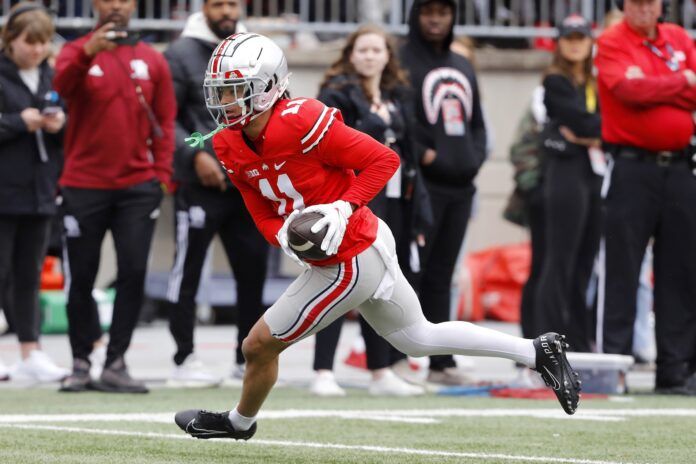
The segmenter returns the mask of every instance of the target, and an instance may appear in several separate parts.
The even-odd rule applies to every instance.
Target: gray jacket
[[[189,147],[184,141],[193,132],[207,133],[215,129],[217,125],[206,108],[203,91],[203,81],[209,59],[214,49],[221,40],[214,35],[207,25],[202,13],[194,13],[189,18],[179,39],[170,44],[164,54],[170,66],[176,97],[178,110],[175,127],[174,180],[180,183],[200,183],[193,164],[193,156],[201,149]],[[206,142],[204,150],[214,155],[211,139]],[[244,27],[238,22],[236,32],[246,31]]]

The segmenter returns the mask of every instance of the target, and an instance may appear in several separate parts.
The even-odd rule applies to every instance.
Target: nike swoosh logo
[[[544,370],[547,372],[548,376],[552,379],[554,384],[552,388],[555,390],[560,390],[561,386],[561,385],[557,378],[550,372],[546,366],[543,366]]]
[[[195,434],[200,435],[204,434],[209,435],[225,435],[228,433],[219,431],[196,428],[193,424],[196,419],[192,419],[186,426],[186,431],[191,434]]]
[[[274,163],[274,166],[275,170],[278,170],[282,168],[287,161],[284,161],[284,162],[277,164]]]

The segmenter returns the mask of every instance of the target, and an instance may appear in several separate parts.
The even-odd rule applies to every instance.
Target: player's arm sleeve
[[[675,104],[681,94],[689,88],[686,77],[679,72],[661,76],[650,76],[630,79],[626,77],[626,72],[632,64],[632,58],[628,52],[618,44],[600,38],[595,63],[598,73],[598,78],[617,98],[625,103],[638,105]]]
[[[400,158],[394,151],[381,144],[371,137],[347,126],[339,119],[335,119],[326,134],[316,148],[319,155],[327,164],[341,168],[353,169],[359,171],[355,182],[343,195],[341,199],[360,207],[365,205],[381,191],[400,165]]]
[[[174,122],[177,110],[176,103],[170,70],[166,60],[159,54],[160,59],[159,74],[159,78],[155,86],[152,104],[154,115],[161,129],[161,134],[155,135],[152,140],[152,151],[154,159],[156,173],[159,180],[167,186],[171,186],[172,170],[172,159],[174,148]]]
[[[86,54],[83,47],[72,44],[67,44],[61,50],[56,60],[56,71],[53,81],[53,85],[57,92],[64,98],[68,100],[83,91],[85,78],[91,62],[93,59]]]
[[[568,127],[576,136],[583,137],[596,138],[600,136],[601,132],[601,120],[597,114],[591,113],[582,107],[579,99],[585,96],[578,96],[578,91],[574,88],[572,84],[566,77],[559,75],[549,75],[543,80],[544,94],[544,105],[547,109],[549,117],[556,121],[559,125]]]

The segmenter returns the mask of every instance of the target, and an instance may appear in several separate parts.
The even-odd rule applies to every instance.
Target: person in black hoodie
[[[398,259],[405,276],[410,279],[415,275],[409,265],[411,244],[423,239],[423,235],[432,221],[431,207],[423,182],[418,163],[414,156],[411,128],[413,123],[412,98],[404,70],[400,67],[391,38],[379,27],[366,24],[349,36],[338,60],[330,67],[322,83],[318,99],[327,105],[339,109],[347,125],[367,134],[400,154],[401,166],[387,184],[367,206],[390,227],[395,239]],[[361,331],[366,345],[367,366],[373,376],[368,391],[374,395],[407,396],[422,394],[423,388],[407,384],[395,375],[389,367],[406,358],[404,354],[393,348],[360,316]],[[341,317],[316,335],[314,355],[314,370],[318,373],[310,387],[312,393],[322,396],[341,396],[346,393],[336,384],[332,373],[334,357],[343,319]]]
[[[61,380],[70,372],[55,365],[39,346],[40,318],[38,295],[42,265],[46,253],[52,216],[56,213],[57,182],[62,164],[61,133],[66,118],[51,85],[53,73],[47,62],[54,30],[52,20],[42,5],[22,1],[11,9],[2,34],[3,49],[0,53],[0,289],[5,289],[8,279],[12,276],[12,302],[4,302],[4,307],[12,317],[20,344],[21,360],[11,372],[12,378],[44,382]]]
[[[603,156],[600,147],[601,122],[599,114],[596,82],[592,74],[592,38],[590,23],[579,15],[570,15],[559,25],[559,38],[553,61],[543,79],[544,101],[549,120],[542,134],[542,147],[544,158],[543,209],[545,213],[544,249],[542,253],[544,257],[534,299],[535,328],[542,331],[552,328],[565,333],[572,348],[577,351],[590,351],[590,319],[586,301],[586,293],[599,243],[601,227],[600,193]]]
[[[233,186],[217,160],[210,142],[202,149],[192,148],[183,141],[193,132],[205,133],[217,127],[207,110],[200,84],[212,52],[219,42],[230,34],[246,31],[238,21],[241,11],[241,0],[205,0],[202,12],[193,14],[188,20],[181,37],[170,45],[164,54],[171,68],[178,109],[175,127],[176,133],[176,149],[174,155],[174,180],[179,184],[175,195],[176,219],[176,255],[168,286],[167,298],[170,303],[170,330],[177,345],[174,361],[175,366],[169,380],[170,384],[178,386],[209,386],[217,384],[222,380],[208,372],[194,355],[194,330],[196,311],[195,299],[199,286],[201,273],[209,246],[216,234],[220,237],[236,281],[238,324],[236,363],[231,375],[240,379],[243,374],[244,358],[241,348],[243,340],[263,312],[262,295],[265,280],[268,245],[256,228],[238,190]]]
[[[410,13],[408,40],[401,50],[401,61],[410,74],[411,82],[418,95],[416,110],[417,122],[414,133],[417,144],[416,155],[420,162],[434,213],[434,224],[421,249],[420,260],[422,275],[418,289],[424,313],[429,321],[436,323],[450,320],[450,288],[457,257],[465,234],[475,188],[473,182],[486,156],[486,130],[482,113],[477,82],[473,66],[465,57],[450,51],[457,3],[453,0],[415,0]],[[454,385],[467,381],[455,368],[456,364],[452,356],[430,356],[430,372],[428,378],[429,382]]]

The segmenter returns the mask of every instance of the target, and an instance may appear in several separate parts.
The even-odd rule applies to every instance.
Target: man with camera
[[[93,8],[98,21],[95,30],[63,47],[56,61],[55,88],[66,101],[69,115],[65,140],[65,166],[60,181],[63,198],[67,307],[70,340],[73,356],[73,373],[63,382],[62,391],[82,391],[94,388],[105,391],[144,393],[148,391],[144,384],[130,377],[124,359],[142,306],[147,259],[163,193],[170,185],[176,106],[169,68],[163,56],[127,30],[129,19],[136,7],[136,0],[93,0]],[[99,264],[102,241],[107,230],[111,231],[115,246],[118,269],[114,307],[106,359],[99,381],[91,380],[89,356],[95,343],[102,335],[92,291]]]

